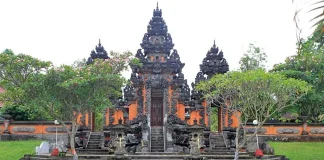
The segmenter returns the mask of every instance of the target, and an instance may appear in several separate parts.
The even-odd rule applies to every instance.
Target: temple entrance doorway
[[[161,97],[152,97],[151,102],[152,100],[151,109],[151,126],[163,126],[163,98]]]
[[[151,137],[151,152],[164,152],[164,141],[163,126],[163,122],[164,116],[163,118],[164,113],[163,98],[163,89],[152,89],[151,92]]]

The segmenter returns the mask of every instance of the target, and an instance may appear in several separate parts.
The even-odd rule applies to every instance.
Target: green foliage
[[[211,131],[215,131],[214,132],[218,131],[218,108],[216,107],[214,107],[210,110],[212,111],[211,114]]]
[[[265,69],[266,60],[267,56],[265,52],[260,47],[256,47],[253,43],[249,44],[249,48],[240,60],[240,67],[241,71],[255,70],[260,69]]]
[[[33,108],[22,106],[10,105],[6,105],[8,106],[3,106],[0,110],[0,115],[3,114],[7,114],[11,115],[11,119],[18,121],[28,121],[41,120],[45,120],[49,119],[49,116],[43,112],[42,111],[40,108]]]
[[[288,112],[296,112],[300,115],[307,116],[314,122],[318,122],[319,120],[318,116],[322,113],[324,113],[324,81],[323,77],[324,73],[324,63],[322,57],[324,52],[323,48],[318,48],[320,43],[316,43],[314,36],[305,40],[301,40],[298,49],[297,55],[294,55],[287,58],[284,63],[279,64],[275,65],[271,72],[276,72],[284,75],[290,78],[293,78],[305,81],[312,85],[313,89],[312,91],[302,97],[297,103],[293,105],[289,108]]]
[[[40,117],[45,118],[38,108],[30,109],[27,104],[29,100],[28,98],[30,93],[26,92],[26,87],[30,84],[34,83],[33,81],[33,77],[43,73],[50,67],[51,63],[39,60],[28,55],[22,54],[15,55],[11,50],[7,49],[4,52],[0,53],[0,86],[5,89],[5,92],[0,94],[0,101],[4,103],[4,107],[2,110],[10,112],[15,120],[35,120]]]
[[[316,11],[320,10],[321,11],[320,14],[312,18],[311,21],[316,21],[312,27],[316,26],[316,28],[313,32],[312,35],[316,38],[314,39],[318,44],[319,42],[319,48],[321,48],[323,46],[324,42],[324,13],[323,15],[324,4],[323,6],[324,1],[320,0],[319,0],[313,4],[313,6],[314,8],[309,11]],[[315,8],[314,6],[315,4]]]
[[[42,141],[40,140],[26,140],[24,141],[0,141],[0,159],[3,160],[17,160],[21,158],[26,154],[34,154],[35,152],[35,147],[40,145]]]
[[[253,70],[245,72],[229,72],[223,75],[215,75],[213,78],[198,85],[198,89],[202,90],[208,99],[217,100],[222,104],[223,104],[229,100],[231,104],[229,109],[234,110],[241,110],[243,121],[247,121],[251,117],[261,122],[266,118],[268,118],[273,115],[276,111],[280,111],[286,107],[291,100],[301,97],[302,93],[308,92],[310,90],[310,86],[306,82],[290,78],[286,78],[285,76],[275,73],[267,73],[262,70]]]
[[[307,93],[311,88],[306,82],[291,78],[287,78],[281,74],[273,73],[268,73],[263,70],[251,70],[244,72],[229,72],[225,74],[219,74],[206,81],[204,81],[198,84],[197,89],[201,91],[207,100],[217,102],[223,106],[227,106],[228,111],[233,113],[233,115],[237,117],[239,126],[236,131],[236,137],[239,137],[239,128],[245,128],[246,124],[249,119],[254,119],[258,121],[257,129],[260,129],[267,119],[271,117],[276,113],[281,111],[289,105],[293,103],[305,93]],[[243,135],[241,140],[236,139],[236,153],[238,156],[239,149],[252,139],[254,135],[247,137],[244,129],[243,131]]]
[[[324,156],[324,152],[322,151],[324,146],[324,143],[322,142],[269,142],[270,146],[274,148],[276,156],[277,155],[285,155],[286,157],[287,158],[291,160],[322,160]]]
[[[96,132],[101,131],[103,130],[104,120],[104,115],[102,111],[100,112],[96,112],[95,115],[95,130]]]
[[[72,132],[69,131],[71,143],[73,149],[73,144],[74,136],[78,128],[77,119],[80,114],[91,112],[101,111],[108,107],[112,106],[111,100],[115,100],[122,96],[121,88],[123,87],[126,81],[122,76],[121,72],[127,69],[127,65],[131,59],[131,53],[127,52],[121,54],[112,52],[110,53],[114,56],[107,60],[96,59],[91,65],[83,65],[82,62],[78,62],[71,66],[66,65],[62,65],[58,67],[50,67],[45,74],[41,74],[33,77],[33,83],[28,84],[26,88],[26,93],[32,93],[28,99],[30,99],[29,104],[31,106],[41,105],[46,112],[59,121],[70,120],[72,121]]]

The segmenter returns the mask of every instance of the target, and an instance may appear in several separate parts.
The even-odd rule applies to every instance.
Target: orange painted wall
[[[55,125],[47,124],[10,124],[8,127],[9,130],[11,134],[55,134],[55,132],[48,132],[47,133],[46,128],[51,127],[55,128],[56,127]],[[14,128],[16,127],[23,128],[21,127],[34,128],[35,130],[35,132],[16,132],[12,129]],[[0,133],[2,133],[4,128],[2,123],[1,127],[1,131]],[[58,132],[58,134],[65,134],[67,133],[62,132]],[[62,128],[63,127],[62,125],[58,125],[58,128]],[[65,125],[69,128],[72,126],[70,125]]]
[[[205,113],[204,114],[205,123],[207,127],[209,126],[208,121],[207,108],[207,104],[206,99],[203,103],[202,101],[202,105],[204,108]]]
[[[199,111],[192,111],[190,114],[190,118],[187,122],[187,124],[191,125],[195,124],[194,123],[195,118],[197,120],[197,124],[201,124],[199,122],[200,118]]]
[[[143,92],[143,114],[145,114],[146,102],[146,90],[144,87],[142,94]]]
[[[105,126],[108,126],[109,124],[109,114],[110,110],[108,107],[106,110],[105,118],[106,122],[105,120]]]
[[[134,120],[132,119],[136,118],[137,114],[137,100],[136,102],[129,105],[129,120]]]
[[[235,128],[239,126],[239,119],[238,119],[241,115],[241,113],[239,112],[235,113],[233,113],[231,117],[232,119],[232,126],[230,126]]]
[[[169,104],[168,102],[169,106],[168,105],[169,109],[168,108],[169,112],[167,113],[171,113],[171,106],[172,108],[171,104],[173,104],[171,102],[172,96],[169,96],[168,99]],[[171,86],[169,86],[168,91],[169,93],[167,94],[172,95],[173,89],[172,91]]]
[[[122,123],[124,123],[124,115],[122,110],[116,110],[114,114],[114,117],[115,119],[113,124],[118,124],[118,120],[121,119],[122,119]]]
[[[185,105],[183,104],[179,104],[178,102],[177,107],[177,115],[181,120],[185,120]]]

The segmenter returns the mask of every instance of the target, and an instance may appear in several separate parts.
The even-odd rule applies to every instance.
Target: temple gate
[[[215,42],[203,60],[194,82],[191,85],[192,89],[191,91],[182,71],[185,64],[181,62],[177,49],[173,49],[174,45],[166,24],[162,17],[162,10],[157,7],[153,12],[153,16],[148,25],[141,44],[141,49],[138,49],[136,56],[143,65],[141,67],[137,66],[131,66],[132,71],[130,79],[131,84],[127,85],[124,89],[124,98],[113,100],[115,106],[112,108],[107,108],[104,113],[104,136],[106,141],[111,141],[120,135],[126,138],[129,134],[136,135],[136,151],[148,152],[184,152],[189,145],[189,142],[193,136],[201,142],[200,146],[209,147],[209,138],[211,119],[211,107],[218,107],[218,130],[219,132],[237,127],[233,119],[233,115],[227,111],[226,106],[220,106],[204,100],[202,93],[195,90],[195,86],[201,81],[211,78],[213,75],[226,73],[229,69],[227,62],[223,57],[223,52],[216,47]],[[90,64],[95,58],[105,59],[109,58],[107,53],[99,41],[96,51],[92,51],[87,63]],[[94,115],[89,113],[87,124],[91,124],[88,128],[94,129]]]

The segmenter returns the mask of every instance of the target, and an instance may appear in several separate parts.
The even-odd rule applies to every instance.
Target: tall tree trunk
[[[239,139],[238,141],[239,137],[239,134],[240,124],[238,128],[237,126],[236,132],[235,145],[236,145],[235,154],[234,160],[239,160],[239,148],[240,150],[239,145]]]
[[[71,151],[73,156],[73,160],[78,160],[78,156],[75,149],[75,135],[77,128],[76,120],[75,122],[73,118],[72,125],[72,131],[70,135],[70,141]]]

